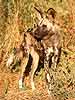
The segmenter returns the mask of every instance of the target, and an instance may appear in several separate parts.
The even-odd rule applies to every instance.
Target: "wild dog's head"
[[[55,31],[55,27],[53,23],[53,19],[54,20],[56,15],[56,11],[52,8],[49,8],[46,12],[46,16],[43,12],[42,14],[42,11],[37,9],[38,8],[34,8],[37,10],[38,14],[40,17],[38,18],[39,20],[39,22],[34,32],[33,33],[34,37],[37,39],[41,40],[44,36],[48,35],[48,32],[51,31]],[[51,17],[52,17],[52,18],[51,19]]]
[[[45,36],[48,35],[48,30],[46,25],[41,25],[43,26],[38,26],[34,32],[33,33],[34,37],[39,41]]]

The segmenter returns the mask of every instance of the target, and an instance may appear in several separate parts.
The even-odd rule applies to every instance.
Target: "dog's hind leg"
[[[25,70],[28,63],[29,58],[29,54],[27,54],[27,56],[22,59],[21,69],[19,81],[19,88],[22,89],[23,87],[24,75]]]
[[[31,82],[32,91],[36,90],[35,89],[34,82],[33,78],[34,80],[34,74],[38,66],[39,61],[39,57],[38,53],[33,49],[35,48],[32,48],[31,53],[32,59],[33,59],[31,68],[31,72],[30,76]]]

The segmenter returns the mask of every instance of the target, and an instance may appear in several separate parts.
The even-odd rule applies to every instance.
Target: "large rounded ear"
[[[41,9],[39,9],[35,7],[34,8],[37,12],[37,16],[40,21],[43,17],[43,11],[42,13]]]
[[[48,16],[49,15],[52,15],[52,18],[55,19],[56,13],[56,12],[53,8],[49,8],[47,11]]]

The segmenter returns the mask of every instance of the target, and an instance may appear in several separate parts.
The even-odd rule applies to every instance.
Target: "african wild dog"
[[[22,65],[20,77],[19,82],[19,88],[22,88],[23,86],[23,82],[25,69],[27,65],[29,58],[29,53],[32,56],[33,60],[32,64],[31,77],[31,82],[32,90],[36,89],[35,88],[33,79],[35,71],[36,71],[38,65],[39,59],[39,50],[40,52],[43,45],[44,51],[44,57],[45,55],[44,60],[45,76],[48,89],[48,93],[50,94],[51,90],[51,76],[49,70],[49,66],[50,58],[52,62],[55,68],[56,68],[58,60],[59,55],[59,51],[61,47],[60,42],[60,34],[58,30],[57,25],[53,22],[51,22],[47,16],[45,17],[46,16],[41,16],[40,19],[40,21],[37,27],[35,28],[37,29],[32,30],[34,31],[30,33],[28,32],[24,32],[24,40],[22,44],[22,48],[23,50],[24,56],[22,60]],[[55,11],[52,9],[50,9],[51,12],[51,10]],[[50,66],[51,68],[52,63]],[[53,13],[52,15],[54,16]]]
[[[42,17],[40,12],[39,10],[40,18],[40,22],[37,27],[37,29],[33,32],[33,36],[39,41],[41,41],[42,46],[43,44],[44,50],[44,55],[45,53],[44,61],[45,75],[47,85],[48,89],[48,92],[50,95],[51,91],[51,78],[52,76],[50,71],[48,70],[52,68],[52,63],[53,65],[53,69],[55,70],[57,66],[60,53],[61,45],[60,31],[58,26],[54,21],[56,15],[56,11],[52,8],[48,9],[47,13],[50,15],[45,17]],[[50,67],[49,69],[49,65],[50,63]],[[36,10],[38,11],[37,8]]]

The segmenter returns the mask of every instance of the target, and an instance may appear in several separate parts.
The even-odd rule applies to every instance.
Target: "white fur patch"
[[[54,55],[52,58],[52,63],[54,63]]]
[[[58,50],[56,46],[55,49],[55,53],[58,54]]]
[[[14,54],[11,54],[6,63],[6,66],[9,67],[13,62],[14,58]]]
[[[48,82],[50,82],[50,78],[49,74],[47,74],[47,78]]]
[[[50,51],[48,52],[53,52],[53,47],[52,47],[48,49]]]
[[[19,79],[19,87],[21,90],[22,86],[22,79],[23,78]]]
[[[34,82],[31,82],[32,91],[36,90],[35,89]]]

